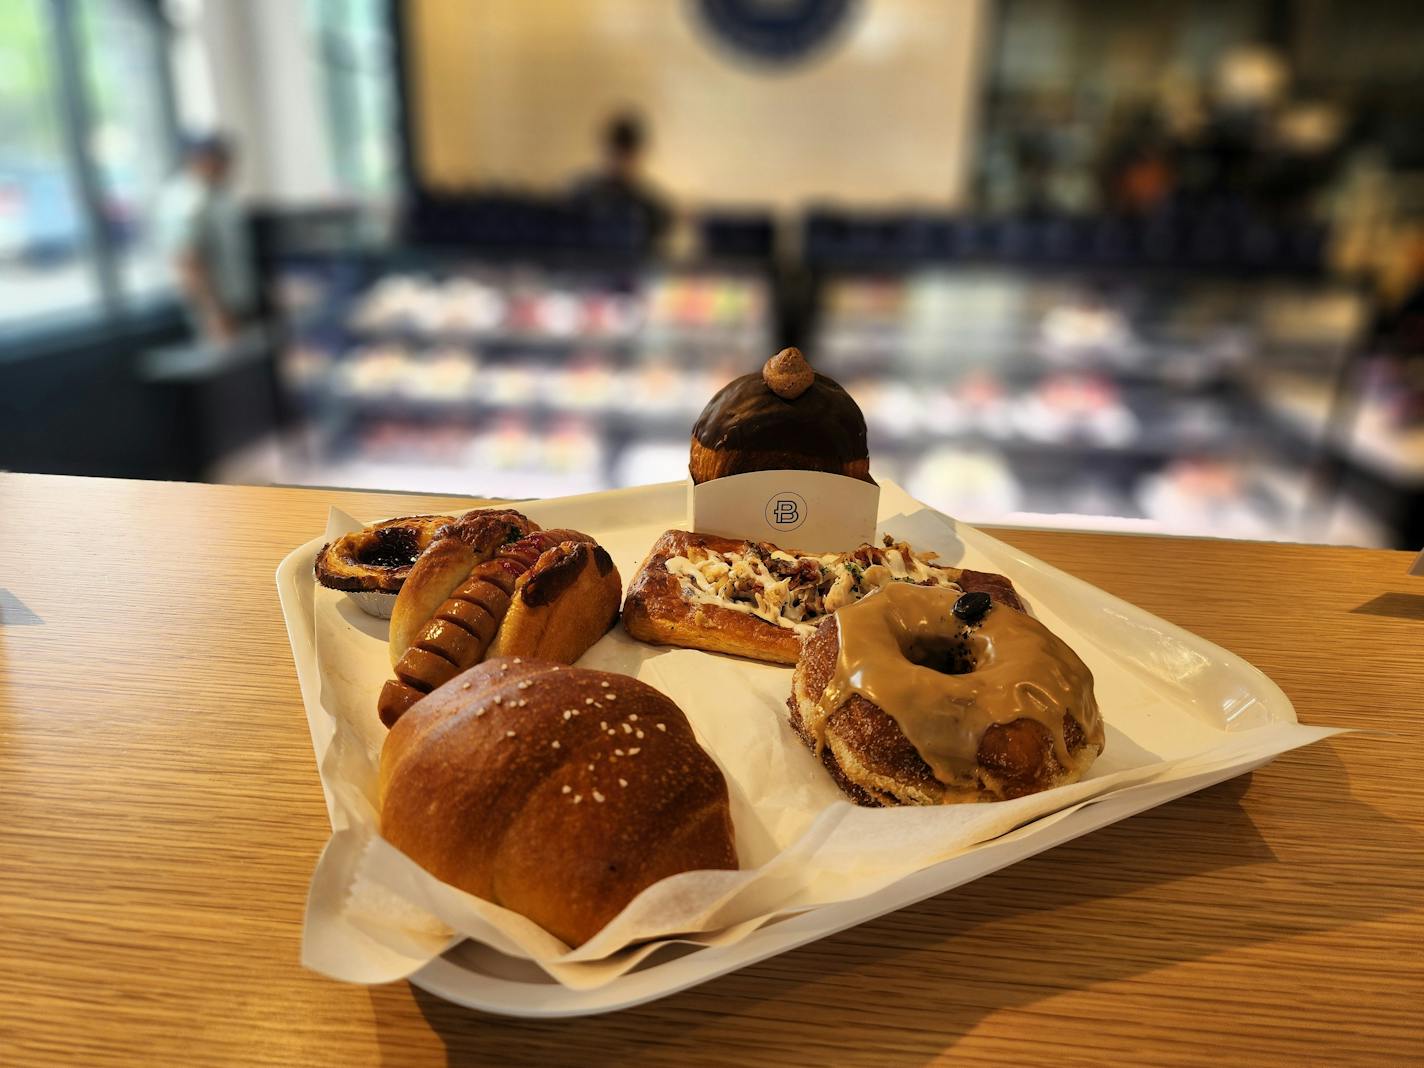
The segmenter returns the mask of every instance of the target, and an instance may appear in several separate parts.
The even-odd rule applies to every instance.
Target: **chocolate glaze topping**
[[[522,588],[521,599],[532,607],[548,605],[571,586],[581,572],[590,553],[601,576],[607,575],[613,564],[610,556],[601,546],[581,541],[565,550],[561,547],[560,555],[542,569],[532,574]]]
[[[794,453],[820,457],[841,463],[868,457],[866,423],[858,405],[837,382],[817,372],[812,386],[794,400],[783,399],[769,388],[760,371],[738,377],[717,393],[704,409],[693,429],[693,437],[705,448]]]

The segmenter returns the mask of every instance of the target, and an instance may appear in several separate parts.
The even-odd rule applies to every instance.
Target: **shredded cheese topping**
[[[866,544],[848,554],[795,555],[765,543],[749,543],[744,551],[721,553],[693,546],[686,555],[669,557],[664,568],[678,579],[681,594],[693,602],[718,606],[752,615],[807,637],[823,617],[894,581],[958,589],[957,570],[932,563],[936,553],[915,554],[908,544],[886,537],[884,549]]]

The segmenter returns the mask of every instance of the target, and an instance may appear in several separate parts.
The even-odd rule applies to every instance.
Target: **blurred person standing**
[[[222,136],[210,135],[191,140],[185,149],[183,165],[166,186],[159,201],[158,228],[163,246],[171,257],[192,327],[201,340],[219,347],[230,347],[256,311],[256,285],[250,245],[243,211],[228,188],[233,162],[233,148]]]
[[[642,173],[644,153],[647,137],[641,116],[633,112],[622,112],[609,119],[601,133],[603,160],[600,168],[576,182],[572,194],[574,203],[597,216],[628,217],[644,228],[650,243],[656,245],[662,242],[670,226],[672,214],[666,201]]]

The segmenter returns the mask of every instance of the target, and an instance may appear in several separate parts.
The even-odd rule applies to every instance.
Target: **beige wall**
[[[684,202],[794,207],[814,198],[869,205],[906,201],[956,203],[964,192],[977,107],[981,31],[986,19],[986,0],[864,0],[849,31],[826,51],[790,70],[760,70],[726,54],[697,26],[691,4],[678,0],[416,0],[407,7],[412,48],[417,158],[429,183],[450,188],[497,181],[555,190],[596,161],[596,131],[609,112],[632,103],[647,116],[654,137],[648,167],[655,180]]]

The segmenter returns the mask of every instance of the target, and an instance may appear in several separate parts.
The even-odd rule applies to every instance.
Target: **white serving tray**
[[[1220,767],[1205,765],[1201,773],[1164,783],[1147,783],[1112,793],[1086,805],[1039,819],[1026,827],[972,848],[978,862],[968,878],[956,858],[920,871],[866,897],[815,908],[765,925],[735,944],[721,947],[666,946],[627,974],[597,989],[575,990],[556,983],[537,965],[467,941],[412,975],[414,984],[463,1006],[515,1017],[565,1017],[609,1012],[655,1000],[930,897],[1099,828],[1266,764],[1270,756]],[[973,565],[1007,573],[1029,602],[1051,598],[1060,617],[1109,641],[1122,670],[1171,695],[1173,704],[1220,730],[1236,733],[1297,721],[1291,702],[1269,678],[1237,656],[966,525],[954,523],[954,532]],[[684,525],[686,484],[670,483],[538,503],[539,520],[546,525],[568,525],[602,538],[635,527]],[[318,765],[331,741],[331,726],[318,701],[320,683],[314,671],[313,563],[323,539],[317,538],[293,551],[279,566],[276,577]],[[891,482],[882,487],[881,516],[923,508]]]

